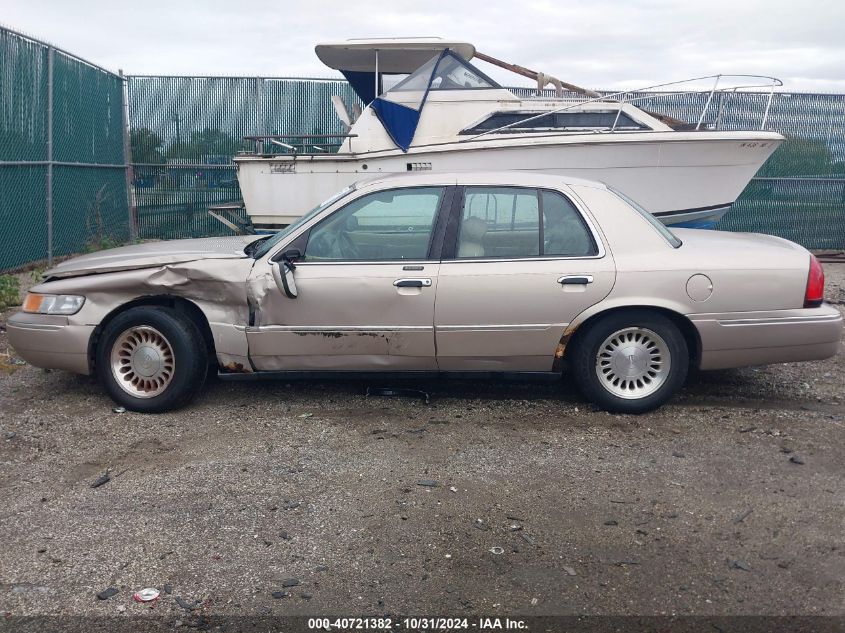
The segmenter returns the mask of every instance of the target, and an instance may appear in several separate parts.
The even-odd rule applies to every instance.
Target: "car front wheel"
[[[570,364],[575,382],[586,398],[608,411],[623,413],[641,413],[660,407],[682,386],[686,378],[689,362],[689,351],[683,335],[672,321],[659,313],[641,310],[633,310],[599,317],[576,343]]]
[[[157,413],[183,406],[195,395],[205,380],[208,357],[203,337],[195,323],[172,309],[158,306],[139,306],[117,315],[103,330],[97,350],[96,364],[99,377],[112,399],[130,410],[147,413]]]

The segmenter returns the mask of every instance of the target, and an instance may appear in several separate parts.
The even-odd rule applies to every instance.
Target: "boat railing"
[[[784,85],[780,79],[768,76],[740,74],[735,75],[717,74],[653,85],[633,90],[626,90],[589,98],[581,98],[567,95],[568,104],[559,108],[543,112],[466,138],[462,142],[468,142],[518,126],[522,127],[529,122],[553,114],[581,107],[586,103],[607,102],[614,104],[617,110],[613,125],[604,131],[615,132],[625,104],[653,100],[670,95],[685,94],[708,95],[694,128],[700,130],[715,95],[732,95],[743,91],[767,89],[766,103],[759,129],[764,130],[767,124],[775,88]],[[662,90],[666,88],[675,88],[694,82],[699,82],[713,80],[713,85],[709,89],[697,90]],[[725,103],[725,99],[720,99],[719,109],[711,129],[718,129],[721,122]],[[576,97],[576,102],[572,104],[572,97]]]
[[[253,153],[260,156],[269,156],[277,154],[310,155],[319,155],[337,152],[342,145],[345,139],[358,137],[356,134],[278,134],[276,135],[267,135],[245,136],[244,140],[253,142],[254,146]],[[281,148],[284,152],[268,152],[267,150],[276,147]]]

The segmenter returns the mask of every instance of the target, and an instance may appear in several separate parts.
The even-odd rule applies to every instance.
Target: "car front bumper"
[[[71,324],[67,317],[18,312],[7,320],[7,331],[10,344],[19,356],[34,366],[51,369],[61,369],[83,374],[90,374],[90,365],[88,355],[89,340],[96,326]]]
[[[829,358],[837,354],[841,347],[843,318],[839,310],[827,303],[817,308],[756,312],[688,315],[701,337],[700,368],[704,370],[729,368],[787,362],[818,360]]]

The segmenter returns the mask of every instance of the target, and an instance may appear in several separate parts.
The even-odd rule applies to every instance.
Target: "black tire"
[[[113,400],[127,409],[144,413],[159,413],[184,406],[193,398],[205,382],[208,365],[208,352],[202,335],[197,325],[190,319],[167,307],[153,306],[138,306],[119,314],[107,324],[102,333],[96,351],[96,364],[98,377]],[[160,393],[146,397],[135,396],[119,384],[112,369],[112,350],[119,338],[128,330],[138,327],[152,328],[163,336],[172,351],[173,363],[169,381]]]
[[[588,325],[588,329],[577,339],[569,361],[569,370],[577,387],[587,400],[610,412],[637,414],[653,410],[668,401],[683,385],[689,369],[689,352],[685,338],[671,319],[657,312],[640,309],[609,314]],[[599,365],[600,347],[613,335],[629,328],[642,329],[645,336],[649,336],[648,331],[658,336],[669,356],[670,367],[667,374],[661,377],[662,383],[653,388],[650,381],[642,384],[645,390],[655,390],[638,397],[635,391],[623,398],[609,389],[622,389],[609,380],[601,380],[598,374],[603,370]]]

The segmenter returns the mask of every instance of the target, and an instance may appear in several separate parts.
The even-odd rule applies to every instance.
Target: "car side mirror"
[[[273,278],[279,290],[285,294],[288,298],[296,298],[298,294],[294,275],[295,265],[285,259],[281,262],[272,261],[271,267]]]
[[[294,248],[285,251],[282,255],[282,259],[286,262],[291,264],[297,260],[302,259],[303,256],[300,250],[296,248]],[[295,266],[292,267],[295,269]]]

